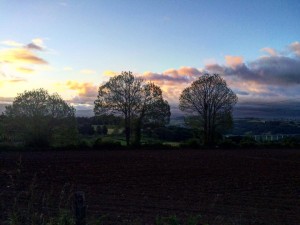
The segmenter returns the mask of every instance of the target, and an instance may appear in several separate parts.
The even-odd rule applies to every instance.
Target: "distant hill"
[[[92,109],[86,109],[82,110],[78,109],[77,111],[76,109],[76,116],[79,117],[90,117],[94,116],[94,113]]]
[[[257,118],[276,119],[295,119],[300,120],[300,102],[280,102],[278,103],[239,103],[234,107],[233,114],[233,118],[246,118],[253,117]],[[183,118],[184,114],[180,109],[179,111],[178,105],[170,105],[171,111],[171,119],[178,120],[178,118]],[[87,109],[76,109],[76,116],[81,117],[90,117],[94,116],[93,108]],[[5,111],[5,107],[9,105],[9,104],[0,103],[0,114]]]
[[[247,104],[245,103],[237,104],[233,111],[233,117],[236,118],[242,118],[251,117],[260,118],[273,119],[271,118],[278,119],[300,119],[300,103],[298,102],[279,102],[277,103],[259,103]]]

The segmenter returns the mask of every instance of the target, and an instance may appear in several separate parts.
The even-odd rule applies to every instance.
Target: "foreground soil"
[[[300,150],[118,150],[110,151],[105,151],[27,152],[18,153],[0,152],[0,193],[6,193],[9,186],[5,185],[9,178],[7,178],[10,172],[16,169],[16,164],[21,154],[21,172],[28,182],[35,176],[35,185],[39,192],[59,191],[66,184],[70,185],[73,191],[85,191],[87,206],[87,214],[89,218],[105,215],[108,224],[121,224],[130,221],[139,221],[143,224],[153,224],[157,216],[176,215],[181,219],[193,215],[201,215],[204,222],[211,224],[300,224]],[[9,196],[0,196],[4,200],[9,205]]]

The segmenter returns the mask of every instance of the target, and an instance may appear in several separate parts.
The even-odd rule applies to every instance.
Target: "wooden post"
[[[79,191],[75,193],[75,215],[76,225],[86,225],[86,207],[85,196],[84,192],[80,191]]]

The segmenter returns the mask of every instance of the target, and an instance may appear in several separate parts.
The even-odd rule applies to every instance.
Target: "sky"
[[[205,73],[218,73],[226,80],[228,85],[238,96],[240,104],[255,107],[256,105],[295,102],[300,102],[300,0],[254,0],[250,1],[242,0],[129,0],[21,0],[0,0],[0,103],[11,103],[18,93],[39,88],[45,88],[51,93],[57,92],[63,98],[78,109],[92,108],[99,86],[122,71],[131,71],[137,76],[141,76],[147,81],[152,81],[161,87],[165,98],[173,105],[177,105],[181,91]]]

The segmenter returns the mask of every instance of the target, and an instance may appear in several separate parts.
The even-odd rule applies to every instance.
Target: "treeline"
[[[131,72],[122,72],[120,75],[113,77],[107,82],[99,87],[98,94],[95,98],[94,107],[95,116],[90,118],[75,117],[75,108],[66,102],[57,94],[50,94],[44,89],[26,91],[18,95],[10,106],[7,106],[5,111],[0,117],[0,140],[2,145],[13,146],[63,148],[67,147],[92,148],[128,146],[132,147],[149,146],[174,146],[176,141],[176,146],[191,147],[233,147],[243,145],[244,141],[228,140],[224,142],[223,134],[233,126],[232,109],[237,101],[237,96],[220,76],[216,74],[211,75],[207,74],[201,76],[182,92],[179,98],[179,108],[186,113],[185,118],[186,127],[168,126],[171,114],[169,104],[163,97],[160,87],[150,82],[144,82],[141,78],[133,76]]]
[[[270,120],[268,121],[260,119],[253,118],[250,118],[246,119],[239,119],[234,121],[233,128],[227,131],[226,133],[234,135],[260,135],[265,134],[263,135],[288,134],[300,134],[300,125],[299,123],[295,121],[281,120]]]

